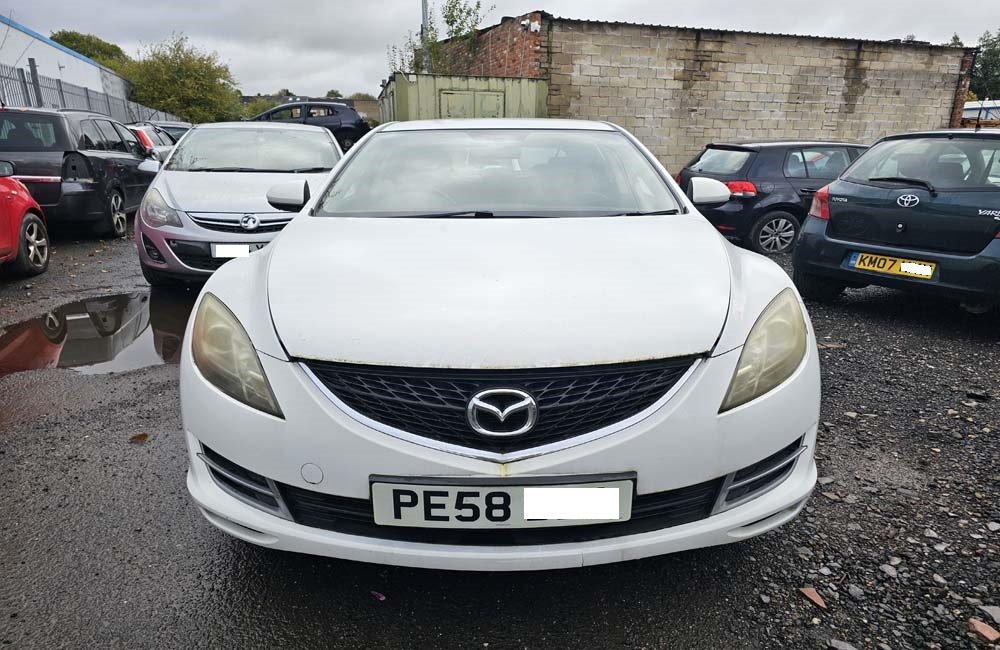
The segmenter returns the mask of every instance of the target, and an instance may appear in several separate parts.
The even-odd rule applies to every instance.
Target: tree
[[[70,30],[60,30],[49,34],[52,40],[113,70],[118,71],[130,61],[130,57],[117,45],[106,41],[94,35]]]
[[[325,97],[328,98],[342,98],[343,94],[339,90],[335,89],[331,89],[326,92]]]
[[[386,52],[391,71],[416,72],[432,72],[438,74],[447,74],[454,71],[453,51],[452,46],[457,43],[463,43],[469,52],[475,51],[478,34],[478,25],[482,23],[486,15],[495,8],[494,4],[484,10],[481,0],[444,0],[441,7],[441,20],[444,27],[445,41],[440,40],[440,30],[432,6],[428,26],[417,39],[411,30],[402,46],[392,45]],[[430,63],[430,70],[425,69],[424,58]]]
[[[982,99],[997,99],[1000,95],[1000,29],[994,34],[987,30],[980,38],[978,45],[980,50],[978,54],[970,85],[970,91]]]
[[[248,119],[273,108],[281,103],[274,98],[267,96],[257,96],[254,100],[242,105],[241,113],[243,118]]]
[[[348,99],[357,100],[376,101],[376,97],[369,93],[361,92],[355,92],[348,97]]]
[[[954,33],[949,42],[944,44],[945,45],[955,47],[963,47],[964,43],[957,33]]]
[[[236,119],[241,113],[236,83],[228,66],[221,61],[217,53],[203,51],[190,44],[186,36],[174,34],[162,42],[146,47],[137,58],[126,63],[121,70],[122,74],[133,83],[132,100],[182,116],[194,122],[206,122]]]
[[[282,88],[277,91],[276,94],[279,97],[293,97],[297,95],[287,88]]]

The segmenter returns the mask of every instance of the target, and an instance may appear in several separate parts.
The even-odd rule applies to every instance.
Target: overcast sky
[[[387,75],[386,45],[403,42],[408,31],[420,28],[420,0],[315,0],[307,2],[244,0],[80,0],[9,0],[0,6],[4,14],[44,35],[63,28],[90,33],[120,45],[131,55],[143,44],[157,42],[173,32],[184,32],[199,47],[215,51],[229,64],[245,94],[268,93],[286,87],[299,94],[321,95],[333,87],[347,94],[360,90],[378,95],[380,80]],[[968,45],[974,44],[985,29],[1000,30],[1000,0],[945,2],[938,0],[843,0],[816,3],[805,0],[664,0],[495,0],[495,8],[487,15],[483,27],[498,22],[501,17],[541,9],[557,16],[673,25],[880,39],[901,38],[913,33],[919,41],[946,42],[956,31]]]

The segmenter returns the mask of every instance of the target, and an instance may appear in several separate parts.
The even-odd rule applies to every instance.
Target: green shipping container
[[[547,117],[547,82],[541,79],[414,74],[395,72],[383,88],[379,98],[381,118],[382,122],[422,119],[461,118],[495,118],[499,117],[520,118]]]

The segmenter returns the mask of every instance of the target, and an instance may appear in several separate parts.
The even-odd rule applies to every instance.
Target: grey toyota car
[[[970,312],[985,312],[1000,303],[1000,130],[949,130],[889,136],[876,143],[836,180],[815,193],[809,216],[804,224],[793,257],[795,282],[804,298],[816,300],[833,300],[848,288],[878,285],[953,298]]]
[[[135,222],[135,238],[143,275],[152,286],[161,286],[193,281],[202,282],[229,259],[245,256],[265,246],[293,219],[294,213],[278,211],[268,203],[266,193],[274,184],[301,178],[315,191],[343,155],[329,129],[307,125],[242,122],[199,125],[191,129],[166,159],[142,201]]]

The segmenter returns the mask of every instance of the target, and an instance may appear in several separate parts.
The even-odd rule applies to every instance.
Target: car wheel
[[[356,142],[357,138],[353,133],[343,132],[336,136],[343,152],[348,151]]]
[[[32,276],[40,274],[47,269],[49,262],[49,247],[47,230],[43,221],[38,215],[29,212],[23,218],[20,231],[18,254],[9,267],[13,273],[22,276]]]
[[[831,302],[841,295],[847,284],[830,279],[802,272],[796,269],[793,273],[793,281],[803,298],[818,302]]]
[[[176,287],[184,285],[183,281],[148,267],[144,265],[140,265],[143,276],[151,287]]]
[[[113,189],[108,192],[106,203],[105,213],[101,220],[95,228],[96,233],[100,236],[107,238],[119,238],[124,237],[127,231],[127,216],[124,203],[124,197],[120,191]]]
[[[774,211],[761,216],[754,223],[750,230],[749,243],[752,250],[761,254],[770,255],[785,253],[789,252],[793,247],[799,232],[800,226],[799,219],[790,213],[782,211]]]

